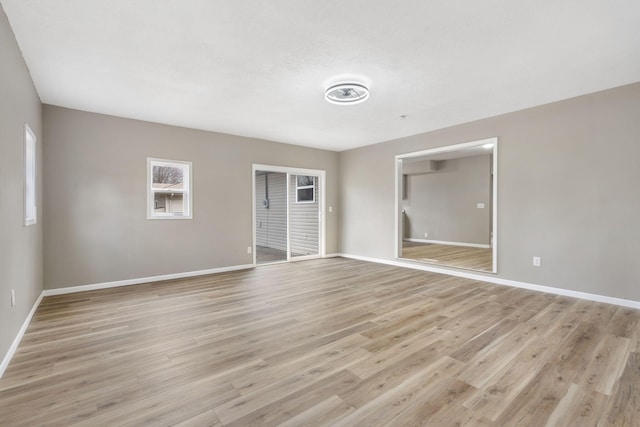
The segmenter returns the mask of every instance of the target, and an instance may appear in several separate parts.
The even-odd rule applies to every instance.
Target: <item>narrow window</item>
[[[25,226],[36,224],[37,218],[36,183],[36,137],[28,125],[25,124],[25,135],[24,139],[25,147],[25,177],[24,190],[25,212]]]
[[[174,218],[187,219],[192,219],[191,163],[189,162],[147,158],[147,203],[147,219],[170,219]]]
[[[298,175],[296,183],[296,203],[314,203],[315,201],[316,177],[310,176]]]

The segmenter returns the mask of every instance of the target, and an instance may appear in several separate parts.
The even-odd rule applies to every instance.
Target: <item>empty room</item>
[[[0,426],[640,426],[640,49],[638,1],[347,1],[138,1],[0,0]]]

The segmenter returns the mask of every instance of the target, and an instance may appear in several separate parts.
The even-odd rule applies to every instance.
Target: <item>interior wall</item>
[[[240,265],[252,264],[254,258],[246,251],[252,244],[252,163],[261,164],[327,170],[327,204],[334,207],[333,213],[327,213],[327,252],[337,252],[337,180],[338,154],[334,152],[247,138],[138,121],[44,105],[43,120],[47,143],[44,150],[44,174],[48,189],[43,202],[46,210],[45,225],[44,268],[46,289],[75,286]],[[147,157],[193,162],[193,220],[146,220],[146,161]]]
[[[42,234],[43,230],[42,213],[42,134],[41,103],[4,11],[0,8],[0,156],[2,163],[0,167],[0,361],[4,357],[42,290]],[[37,137],[36,175],[37,179],[37,224],[24,227],[24,126],[26,122]],[[11,307],[10,297],[12,288],[15,292],[15,306]]]
[[[530,283],[640,301],[640,229],[637,225],[640,197],[637,186],[640,181],[640,83],[612,89],[542,106],[340,153],[341,253],[394,261],[395,227],[395,155],[498,136],[498,277]],[[541,256],[541,267],[532,267],[532,256]]]
[[[415,239],[472,244],[490,245],[491,221],[490,213],[491,199],[491,163],[489,154],[438,161],[439,168],[433,172],[407,175],[406,183],[407,187],[406,192],[407,198],[402,200],[402,205],[406,215],[407,237]],[[484,204],[484,208],[477,208],[478,203]]]

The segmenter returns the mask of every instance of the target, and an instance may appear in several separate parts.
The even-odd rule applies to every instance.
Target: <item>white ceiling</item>
[[[226,0],[1,0],[43,103],[100,113],[339,151],[423,132],[639,81],[640,75],[640,0],[445,0],[274,0],[266,1]],[[333,82],[355,79],[368,85],[372,94],[366,103],[350,106],[331,105],[324,100],[324,89]]]

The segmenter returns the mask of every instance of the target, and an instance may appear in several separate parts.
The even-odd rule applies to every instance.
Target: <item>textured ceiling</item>
[[[162,1],[154,0],[1,0],[43,103],[82,110],[339,151],[432,130],[634,82],[640,81],[640,0],[484,0],[395,0],[278,0],[264,1],[218,0]],[[368,85],[372,94],[367,102],[352,106],[331,105],[324,100],[324,89],[333,82],[355,79]]]

